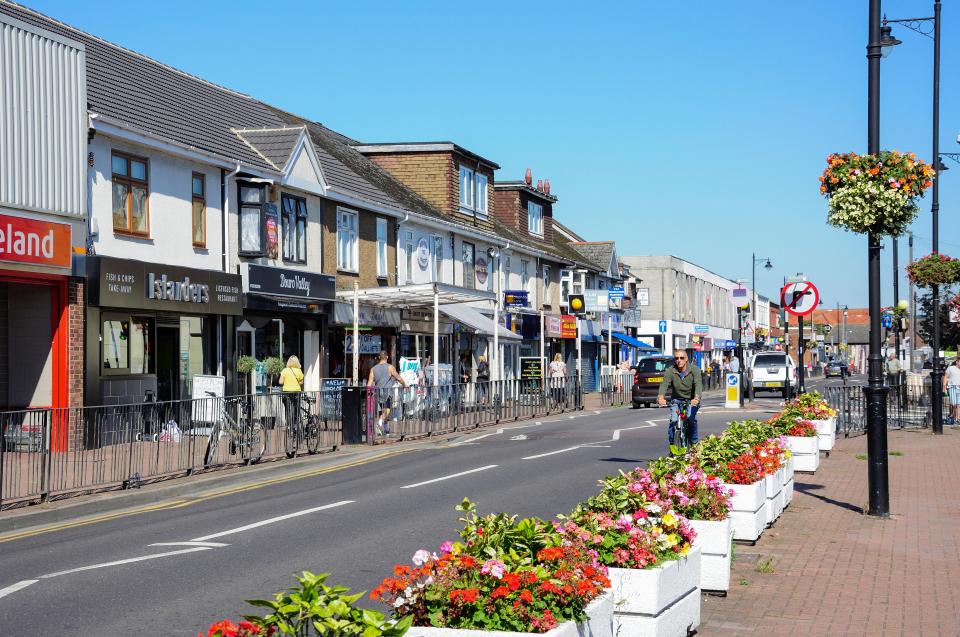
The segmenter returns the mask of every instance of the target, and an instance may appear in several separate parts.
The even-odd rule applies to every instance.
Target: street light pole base
[[[867,409],[868,477],[869,507],[868,514],[877,517],[889,517],[889,490],[887,428],[887,399],[890,387],[880,384],[873,384],[863,387]]]

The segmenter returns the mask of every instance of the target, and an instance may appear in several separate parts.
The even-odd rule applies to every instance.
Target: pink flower
[[[444,554],[451,553],[453,549],[453,542],[448,540],[441,544],[439,548],[440,552]]]
[[[481,569],[481,574],[488,574],[499,580],[503,577],[505,568],[504,564],[494,559],[490,559],[484,563]]]
[[[425,550],[421,549],[416,551],[412,558],[412,561],[415,566],[421,566],[427,562],[431,559],[431,554]]]

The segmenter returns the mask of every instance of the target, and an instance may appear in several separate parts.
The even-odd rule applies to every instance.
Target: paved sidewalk
[[[861,635],[960,636],[960,432],[951,429],[935,439],[928,431],[890,431],[888,449],[895,454],[890,457],[891,519],[881,521],[862,514],[868,502],[866,461],[855,456],[866,453],[866,437],[840,440],[829,458],[824,458],[816,475],[797,475],[794,502],[754,546],[736,545],[730,593],[727,598],[703,597],[701,637],[739,636],[752,634],[806,636]]]

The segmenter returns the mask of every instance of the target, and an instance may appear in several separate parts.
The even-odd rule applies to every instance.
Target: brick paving
[[[920,636],[960,636],[960,431],[949,430],[940,438],[922,431],[890,431],[888,451],[903,453],[890,457],[891,519],[881,521],[863,514],[868,502],[866,461],[855,457],[866,452],[866,437],[841,439],[815,475],[796,475],[794,501],[772,528],[767,529],[754,547],[737,544],[728,598],[703,597],[701,637],[727,637],[749,635],[834,636],[901,635]],[[769,559],[772,572],[763,567]]]

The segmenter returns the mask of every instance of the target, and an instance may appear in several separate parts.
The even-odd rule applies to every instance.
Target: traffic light
[[[583,294],[572,294],[568,296],[568,305],[570,313],[577,315],[583,315],[585,312],[585,299]]]

